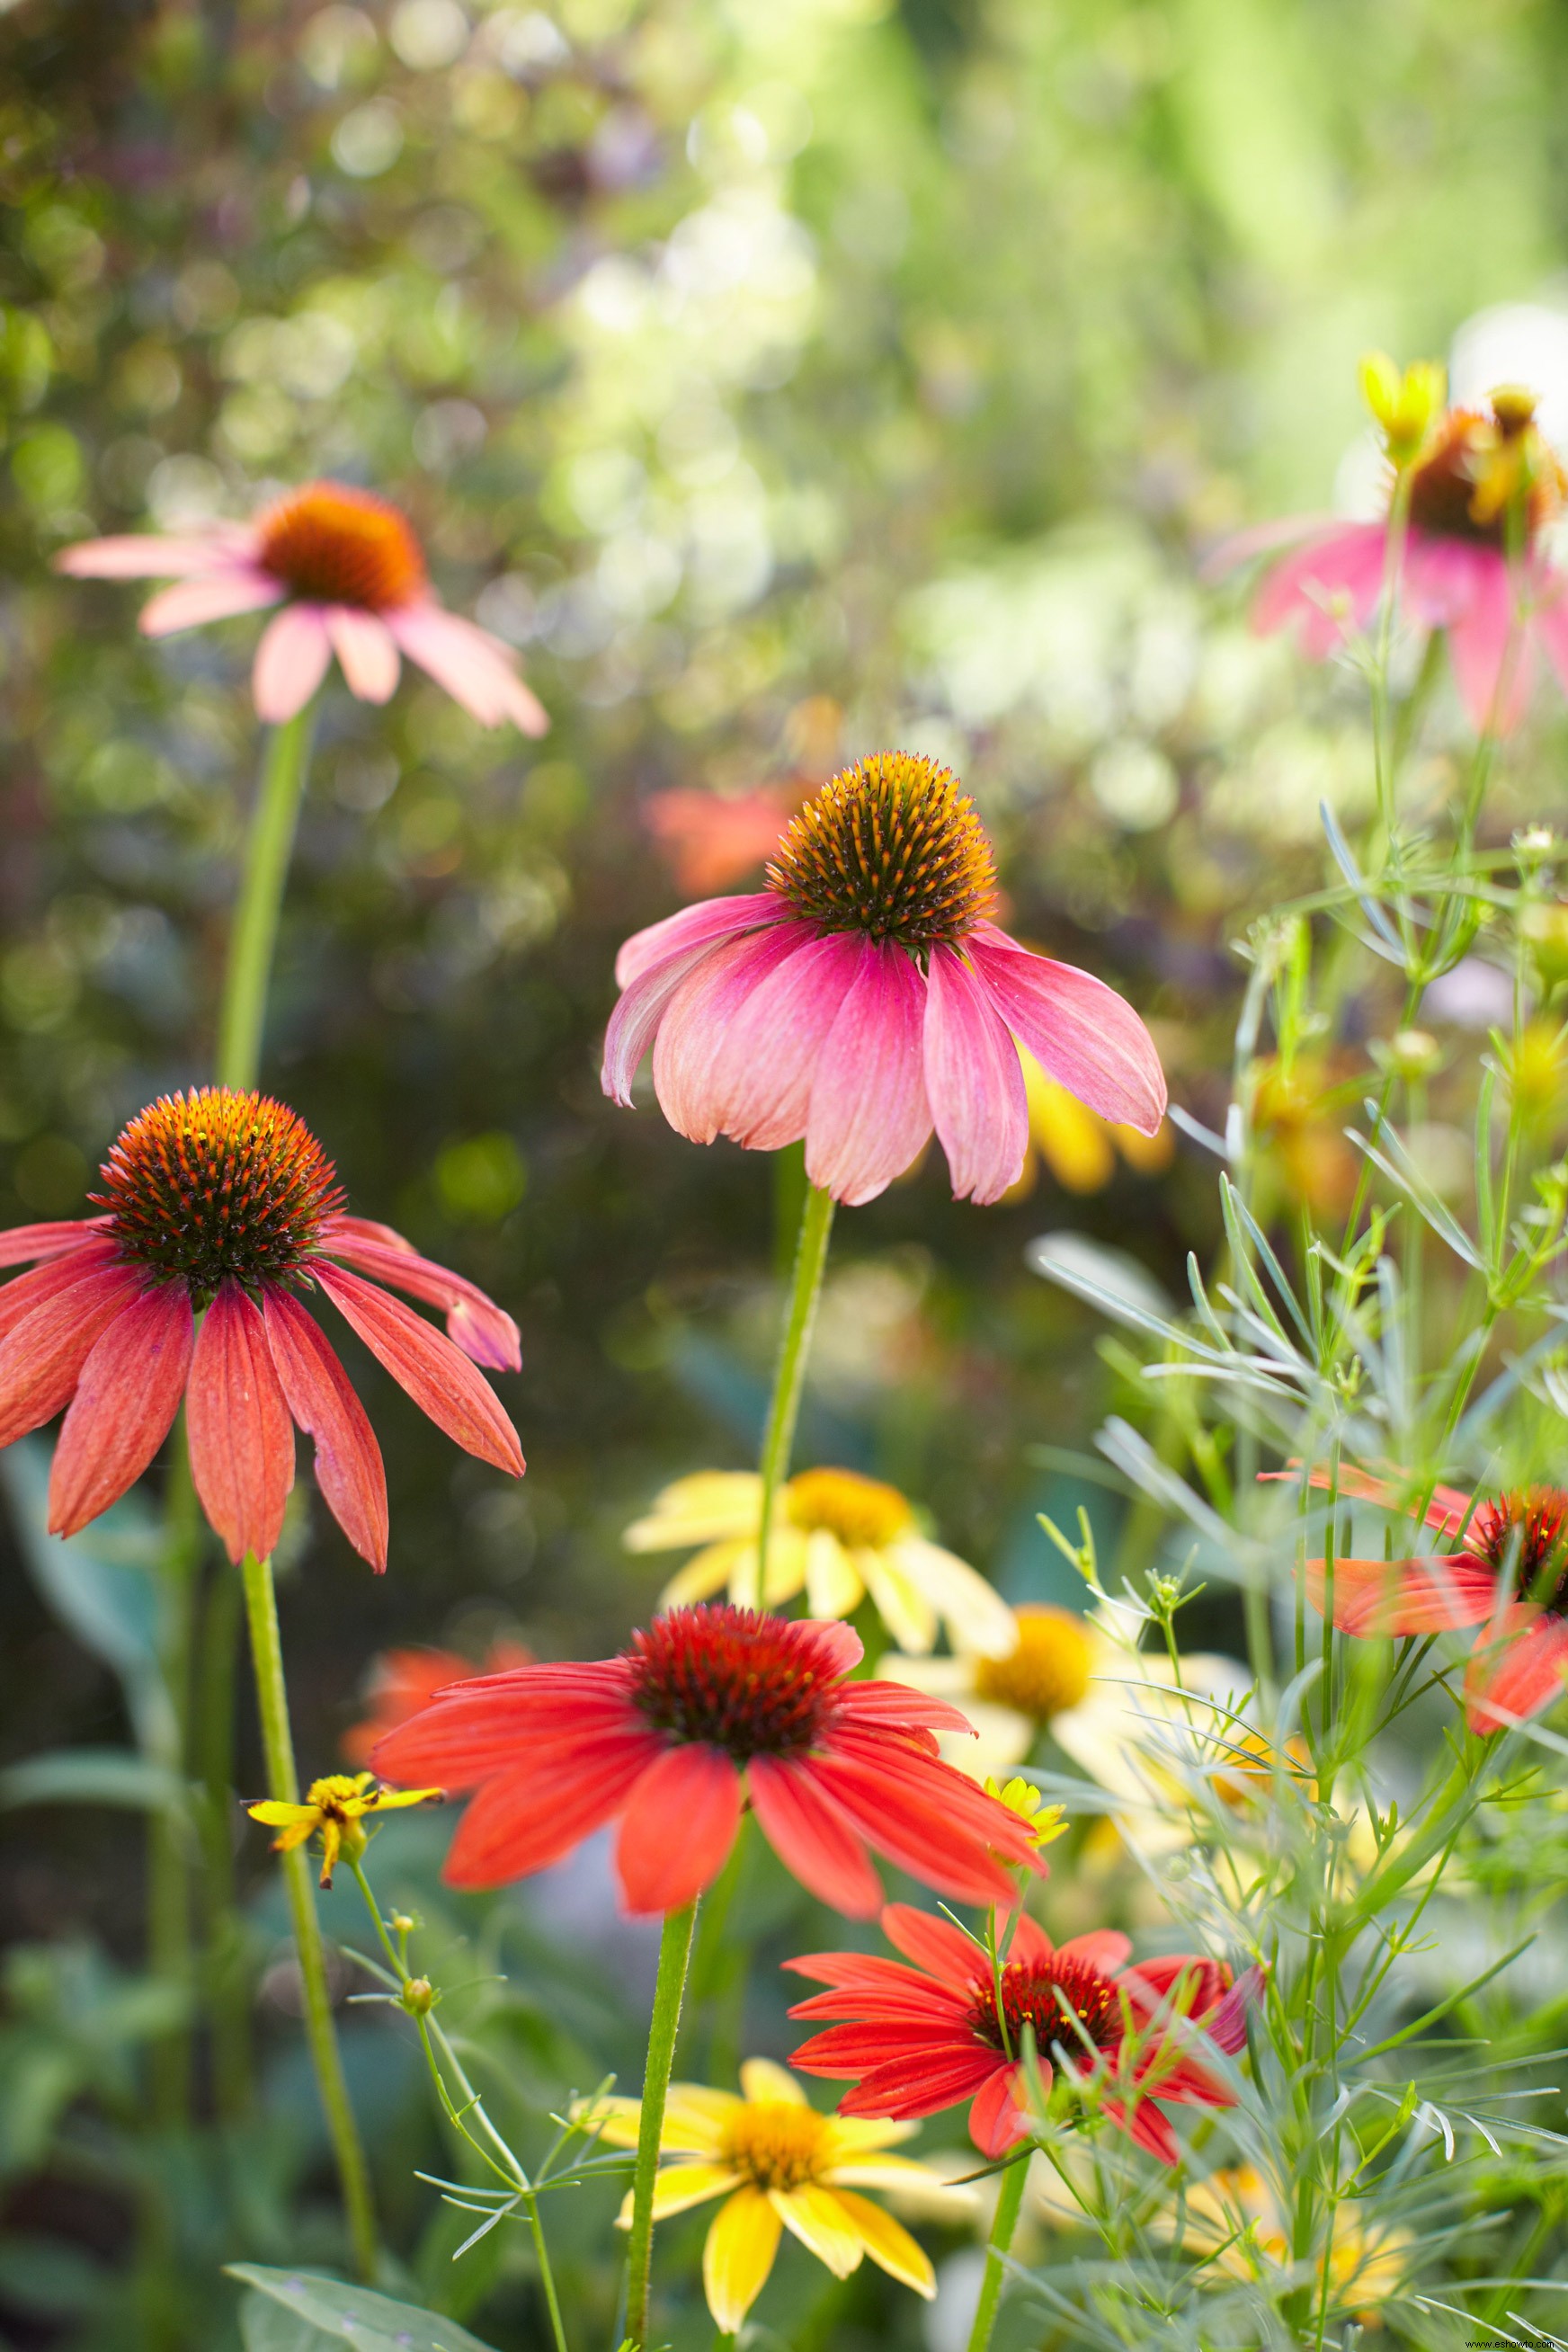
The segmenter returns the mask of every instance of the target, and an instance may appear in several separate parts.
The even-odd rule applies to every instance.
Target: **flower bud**
[[[1415,1028],[1399,1030],[1388,1043],[1386,1049],[1387,1066],[1395,1075],[1408,1083],[1424,1080],[1433,1075],[1440,1064],[1442,1050],[1437,1039],[1426,1031]]]
[[[408,1979],[402,1988],[401,2003],[411,2015],[422,2017],[427,2014],[434,2005],[435,1990],[429,1980],[423,1977]]]
[[[1383,435],[1386,453],[1396,467],[1407,467],[1418,458],[1446,404],[1446,371],[1439,362],[1415,361],[1401,373],[1395,362],[1384,352],[1364,354],[1360,365],[1360,382],[1363,396]]]
[[[1568,981],[1568,904],[1553,901],[1528,905],[1521,915],[1521,932],[1540,978],[1549,989]]]

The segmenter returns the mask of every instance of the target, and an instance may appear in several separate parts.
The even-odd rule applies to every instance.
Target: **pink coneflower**
[[[1448,412],[1410,477],[1408,520],[1400,582],[1401,604],[1420,627],[1446,632],[1457,684],[1473,726],[1505,731],[1518,722],[1529,700],[1539,646],[1563,684],[1568,687],[1568,580],[1547,561],[1538,536],[1561,506],[1565,477],[1533,424],[1534,402],[1529,394],[1498,392],[1489,415],[1461,408]],[[1253,625],[1265,635],[1293,625],[1308,655],[1322,660],[1341,646],[1351,631],[1365,628],[1381,599],[1387,566],[1388,523],[1306,517],[1241,535],[1215,558],[1216,569],[1294,539],[1300,542],[1265,577],[1253,607]],[[1513,567],[1508,559],[1510,526],[1521,536]]]
[[[340,1361],[300,1295],[318,1288],[431,1420],[465,1450],[517,1475],[525,1467],[514,1429],[474,1365],[519,1367],[517,1325],[471,1283],[421,1256],[392,1229],[345,1214],[333,1165],[294,1112],[260,1094],[208,1088],[161,1098],[126,1127],[102,1168],[101,1215],[0,1233],[0,1266],[43,1261],[0,1289],[0,1447],[67,1410],[50,1476],[50,1532],[71,1536],[119,1498],[153,1460],[185,1400],[192,1479],[205,1512],[234,1559],[275,1549],[293,1475],[295,1423],[314,1439],[317,1483],[348,1538],[378,1572],[386,1567],[388,1522],[384,1464],[372,1429]],[[376,1285],[386,1282],[447,1311],[449,1339]]]
[[[1028,2137],[1028,2084],[1021,2056],[1025,2026],[1032,2027],[1042,2085],[1049,2091],[1056,2063],[1107,2090],[1100,2112],[1167,2164],[1177,2161],[1178,2147],[1161,2102],[1228,2107],[1235,2095],[1203,2066],[1200,2035],[1232,2056],[1245,2046],[1247,2011],[1260,1981],[1255,1971],[1236,1983],[1224,1964],[1185,1954],[1128,1965],[1131,1941],[1118,1931],[1094,1931],[1055,1948],[1036,1922],[1017,1919],[997,1980],[988,1954],[954,1924],[907,1906],[890,1905],[881,1916],[884,1933],[910,1964],[849,1952],[810,1955],[784,1962],[784,1968],[831,1988],[792,2008],[792,2018],[837,2020],[792,2053],[790,2063],[804,2073],[857,2083],[838,2107],[843,2116],[921,2119],[969,2099],[971,2137],[986,2157],[997,2159]]]
[[[1026,1823],[937,1757],[934,1730],[970,1728],[955,1709],[895,1684],[845,1679],[863,1655],[860,1639],[842,1622],[781,1619],[725,1604],[706,1604],[662,1616],[606,1661],[537,1665],[460,1685],[376,1746],[374,1769],[399,1784],[437,1780],[449,1791],[476,1790],[447,1860],[446,1879],[459,1887],[491,1887],[552,1864],[608,1821],[620,1821],[615,1863],[628,1911],[664,1914],[685,1906],[714,1879],[729,1855],[746,1801],[780,1859],[814,1895],[846,1914],[873,1916],[882,1897],[868,1846],[944,1894],[983,1903],[1015,1899],[1005,1864],[1037,1867]]]
[[[1490,1499],[1439,1485],[1423,1512],[1424,1524],[1442,1536],[1460,1538],[1460,1549],[1397,1560],[1338,1559],[1333,1563],[1333,1623],[1355,1637],[1404,1637],[1485,1625],[1491,1629],[1469,1664],[1466,1676],[1467,1719],[1471,1729],[1486,1735],[1544,1711],[1568,1685],[1568,1490],[1548,1486],[1502,1491]],[[1335,1482],[1339,1493],[1396,1511],[1408,1508],[1408,1488],[1342,1465]],[[1328,1597],[1325,1561],[1306,1563],[1307,1593],[1321,1613]],[[1329,1488],[1329,1473],[1315,1469],[1308,1483],[1316,1489]],[[1288,1473],[1263,1474],[1271,1482],[1293,1475]]]
[[[253,690],[258,716],[273,724],[292,719],[318,690],[334,652],[351,691],[362,700],[384,704],[395,691],[405,654],[485,726],[510,720],[528,735],[543,734],[549,719],[518,674],[510,649],[474,624],[445,610],[430,593],[422,550],[404,515],[389,502],[360,489],[319,480],[284,496],[246,526],[220,523],[177,536],[132,535],[87,541],[62,551],[57,567],[76,577],[172,577],[178,583],[155,594],[141,614],[141,630],[152,637],[280,604],[286,607],[264,630],[253,666]]]
[[[1153,1135],[1166,1108],[1166,1087],[1152,1039],[1131,1006],[1087,971],[1029,952],[986,919],[995,886],[992,849],[972,803],[949,772],[923,755],[874,754],[831,780],[788,825],[763,891],[700,902],[632,937],[620,950],[616,975],[623,992],[608,1028],[603,1074],[605,1092],[626,1105],[638,1065],[651,1045],[656,1093],[670,1124],[697,1142],[725,1134],[750,1149],[773,1150],[804,1137],[808,1178],[841,1202],[868,1201],[913,1163],[935,1129],[948,1159],[955,1196],[995,1202],[1019,1176],[1028,1141],[1027,1106],[1016,1038],[1050,1075],[1102,1116]]]

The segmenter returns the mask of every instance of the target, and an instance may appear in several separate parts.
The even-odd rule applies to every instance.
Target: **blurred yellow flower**
[[[986,1654],[957,1640],[952,1657],[890,1653],[880,1661],[879,1674],[950,1701],[968,1717],[978,1737],[973,1741],[954,1733],[938,1735],[943,1756],[976,1779],[1000,1778],[1030,1755],[1044,1729],[1057,1733],[1083,1703],[1103,1653],[1112,1654],[1092,1622],[1066,1610],[1045,1605],[1027,1605],[1009,1611],[1006,1646]]]
[[[311,1782],[305,1801],[259,1801],[247,1804],[248,1817],[282,1832],[273,1843],[273,1852],[289,1853],[319,1832],[322,1842],[323,1864],[320,1885],[330,1889],[339,1854],[353,1864],[363,1851],[367,1841],[361,1822],[366,1814],[439,1801],[446,1792],[437,1788],[395,1791],[379,1785],[369,1771],[353,1775],[331,1775]]]
[[[1042,1163],[1064,1189],[1083,1195],[1103,1189],[1115,1173],[1117,1152],[1138,1173],[1152,1175],[1164,1171],[1173,1156],[1174,1138],[1167,1121],[1150,1138],[1129,1127],[1107,1122],[1047,1074],[1030,1053],[1019,1048],[1028,1110],[1029,1143],[1021,1174],[1003,1199],[1019,1201],[1034,1191]]]
[[[933,2269],[922,2249],[902,2226],[861,2192],[867,2189],[887,2189],[932,2217],[966,2218],[975,2210],[974,2192],[948,2185],[924,2165],[886,2152],[917,2129],[911,2123],[845,2119],[814,2111],[794,2076],[768,2060],[751,2059],[740,2070],[743,2097],[688,2083],[670,2085],[661,2137],[661,2153],[674,2159],[657,2175],[652,2210],[656,2221],[719,2196],[725,2199],[708,2232],[702,2265],[710,2312],[721,2331],[738,2332],[770,2274],[784,2227],[838,2278],[848,2276],[868,2254],[885,2271],[928,2299],[936,2292]],[[600,2097],[575,2103],[573,2120],[599,2131],[609,2147],[636,2147],[642,2103],[632,2097]],[[630,2226],[630,2193],[619,2215],[620,2227]]]
[[[942,1623],[957,1643],[979,1652],[1004,1652],[1013,1642],[1011,1612],[975,1570],[921,1534],[911,1505],[896,1488],[847,1469],[821,1468],[800,1473],[782,1488],[769,1544],[768,1573],[761,1605],[773,1609],[804,1592],[812,1617],[846,1617],[868,1595],[894,1639],[910,1651],[929,1652]],[[668,1609],[701,1601],[724,1589],[738,1604],[757,1605],[761,1479],[755,1473],[699,1472],[677,1481],[656,1496],[651,1512],[627,1528],[624,1541],[636,1553],[702,1547],[663,1589],[659,1606]]]

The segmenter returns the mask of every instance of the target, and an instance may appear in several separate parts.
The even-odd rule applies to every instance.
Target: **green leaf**
[[[492,2352],[490,2348],[455,2323],[411,2305],[312,2272],[278,2270],[244,2264],[228,2266],[227,2273],[255,2290],[242,2307],[241,2323],[247,2352],[324,2352],[328,2346],[351,2343],[357,2352]],[[279,2317],[256,2312],[262,2298],[280,2308]]]
[[[108,1747],[45,1752],[0,1773],[0,1809],[47,1803],[93,1803],[184,1814],[187,1804],[187,1785],[174,1770],[134,1751]]]

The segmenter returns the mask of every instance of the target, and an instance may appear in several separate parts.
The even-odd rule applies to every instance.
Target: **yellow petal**
[[[740,2067],[740,2078],[746,2100],[754,2104],[791,2104],[804,2106],[809,2104],[798,2080],[783,2066],[763,2058],[746,2060]]]
[[[768,2191],[775,2211],[798,2240],[837,2277],[846,2277],[858,2265],[864,2250],[861,2234],[844,2211],[839,2193],[811,2182],[795,2189]]]
[[[807,1544],[800,1530],[783,1525],[776,1525],[770,1529],[765,1605],[771,1606],[795,1597],[805,1584],[807,1570]],[[731,1599],[742,1598],[736,1586],[731,1587]],[[754,1559],[756,1546],[748,1549]]]
[[[704,2086],[678,2084],[670,2086],[661,2134],[661,2148],[668,2152],[715,2156],[721,2146],[728,2118],[744,2104],[732,2094],[709,2091]]]
[[[670,1579],[659,1595],[660,1611],[683,1606],[710,1598],[728,1585],[738,1565],[754,1554],[755,1545],[750,1538],[742,1538],[712,1543],[700,1552]]]
[[[935,2294],[935,2280],[932,2267],[923,2250],[899,2222],[868,2200],[850,2190],[832,2192],[844,2213],[847,2224],[857,2231],[864,2249],[883,2270],[929,2300]]]
[[[316,1807],[279,1801],[262,1801],[249,1804],[247,1808],[249,1817],[260,1823],[271,1826],[286,1826],[302,1822],[310,1828],[314,1826],[318,1815]]]
[[[822,2161],[825,2166],[859,2159],[864,2156],[896,2145],[915,2136],[921,2126],[917,2123],[881,2118],[847,2118],[835,2115],[826,2118]]]
[[[904,1650],[919,1653],[931,1651],[934,1643],[937,1628],[937,1614],[924,1596],[888,1554],[862,1549],[854,1555],[856,1566],[879,1616]]]
[[[909,1538],[889,1548],[889,1557],[894,1566],[904,1572],[947,1623],[955,1646],[969,1653],[1002,1658],[1016,1648],[1019,1637],[1015,1614],[993,1586],[967,1563],[947,1549],[919,1538]]]
[[[894,1651],[884,1654],[876,1669],[879,1678],[903,1683],[926,1693],[962,1701],[973,1685],[973,1667],[963,1657],[937,1657]]]
[[[628,1527],[622,1540],[628,1549],[644,1552],[754,1534],[760,1512],[761,1481],[755,1473],[700,1472],[673,1483],[656,1496],[652,1511]]]
[[[313,1813],[309,1813],[303,1818],[295,1820],[273,1843],[273,1852],[288,1853],[305,1843],[314,1832],[318,1825],[318,1817]]]
[[[704,2289],[710,2313],[719,2329],[732,2334],[739,2330],[768,2276],[775,2258],[781,2232],[780,2219],[764,2193],[751,2185],[736,2191],[721,2209],[708,2232],[703,2257]]]
[[[653,2217],[658,2221],[742,2186],[739,2176],[728,2165],[705,2163],[679,2164],[664,2168],[656,2176],[652,2205]],[[634,2192],[628,2189],[617,2217],[617,2227],[629,2228],[632,2215]]]
[[[853,1560],[837,1536],[827,1529],[816,1529],[805,1539],[805,1580],[810,1614],[816,1618],[837,1619],[848,1615],[860,1601],[865,1588]]]
[[[823,2184],[838,2191],[877,2189],[887,2191],[901,2210],[929,2219],[952,2222],[970,2219],[977,2210],[978,2197],[974,2186],[941,2179],[925,2164],[884,2154],[836,2164],[822,2173]]]
[[[446,1790],[439,1788],[426,1788],[414,1790],[380,1790],[366,1806],[365,1810],[386,1811],[437,1802],[444,1801]]]
[[[1021,1053],[1027,1100],[1030,1135],[1040,1155],[1063,1188],[1083,1194],[1100,1190],[1114,1174],[1115,1159],[1106,1125],[1064,1087],[1047,1076],[1028,1053]]]
[[[636,2147],[639,2134],[641,2101],[634,2097],[607,2095],[592,2098],[579,2098],[572,2103],[569,2112],[572,2121],[586,2130],[596,2131],[605,2147]]]
[[[335,1821],[329,1819],[322,1822],[323,1857],[320,1883],[323,1888],[330,1888],[340,1853],[342,1834],[341,1825]],[[360,1842],[363,1848],[363,1835]]]

